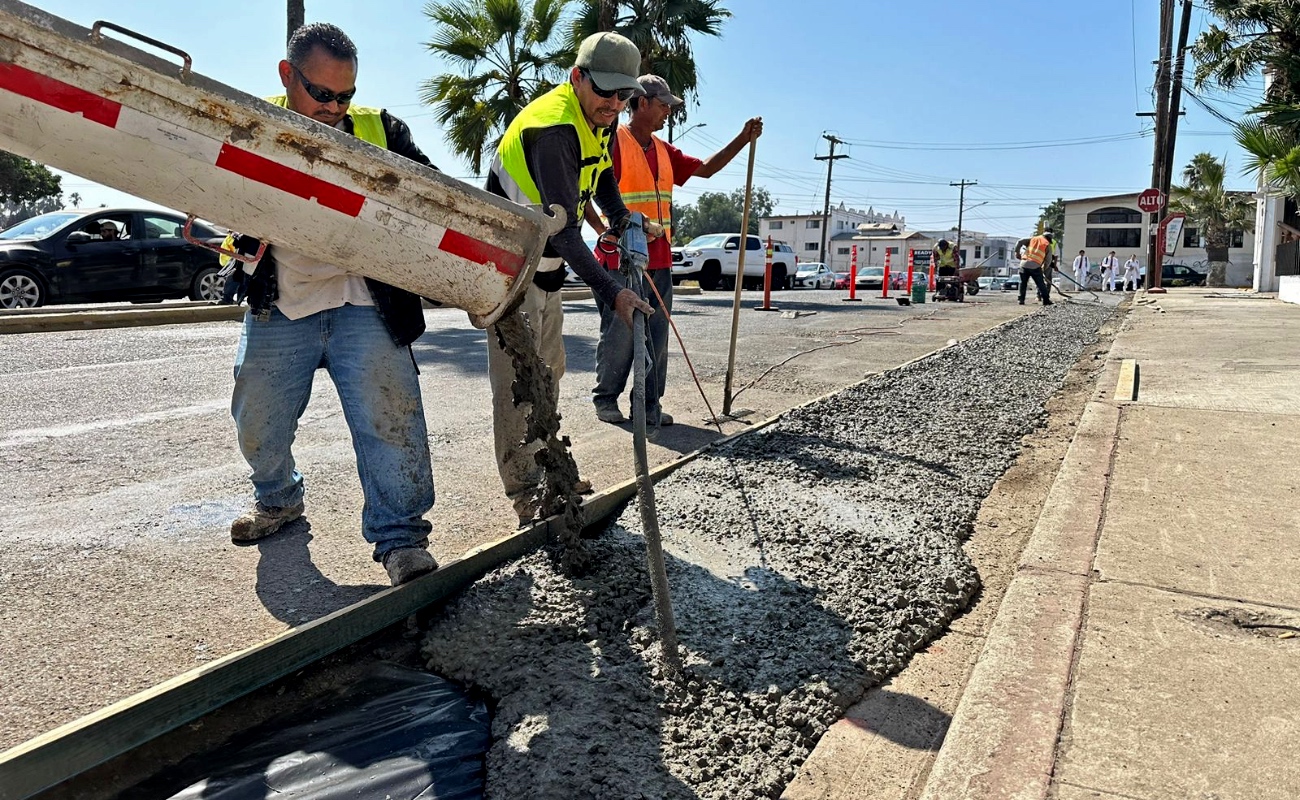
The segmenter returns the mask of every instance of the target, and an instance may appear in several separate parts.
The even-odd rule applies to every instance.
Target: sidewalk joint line
[[[1106,578],[1097,582],[1110,583],[1139,588],[1145,588],[1166,593],[1187,597],[1256,606],[1296,613],[1300,613],[1300,607],[1292,606],[1281,603],[1235,597],[1182,589],[1139,581],[1135,581],[1115,578]]]
[[[1086,791],[1097,792],[1112,797],[1120,798],[1123,800],[1150,800],[1150,798],[1142,796],[1131,795],[1119,792],[1112,791],[1098,787],[1085,785],[1067,781],[1061,781],[1058,785],[1071,787]]]

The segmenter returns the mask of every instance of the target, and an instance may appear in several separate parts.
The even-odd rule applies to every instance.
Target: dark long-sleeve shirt
[[[621,288],[598,262],[581,235],[582,216],[578,211],[579,200],[578,179],[581,167],[581,149],[576,130],[567,124],[525,131],[523,141],[526,165],[539,193],[540,202],[545,207],[555,204],[561,206],[567,214],[566,226],[548,239],[544,256],[562,258],[601,300],[611,305]],[[594,193],[595,200],[612,223],[621,222],[629,213],[623,202],[612,170],[606,169],[598,178]],[[500,196],[508,197],[495,174],[489,173],[486,189]]]

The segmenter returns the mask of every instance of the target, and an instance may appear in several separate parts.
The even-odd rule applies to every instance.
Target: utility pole
[[[305,0],[287,0],[287,38],[291,38],[294,32],[304,24],[305,20]]]
[[[826,256],[827,234],[829,224],[830,198],[833,164],[835,160],[850,157],[846,154],[836,155],[835,150],[837,144],[844,144],[845,142],[832,134],[824,133],[822,138],[826,139],[830,144],[829,154],[825,156],[815,156],[815,160],[826,160],[828,165],[824,208],[822,223],[820,255],[819,261],[830,266]]]
[[[960,186],[959,201],[959,212],[956,241],[954,248],[959,267],[963,266],[962,259],[961,243],[964,207],[964,192],[966,187],[978,185],[978,181],[968,181],[963,179],[959,182],[950,182],[950,186]]]
[[[1166,144],[1169,121],[1171,43],[1173,24],[1174,0],[1160,0],[1160,26],[1159,57],[1156,76],[1156,124],[1151,186],[1158,189],[1164,186],[1164,171],[1166,159]],[[1153,288],[1156,273],[1161,269],[1161,257],[1155,232],[1159,223],[1161,211],[1150,213],[1148,233],[1146,289]]]
[[[1177,133],[1179,122],[1185,60],[1192,10],[1192,0],[1183,0],[1183,4],[1178,39],[1176,59],[1174,65],[1171,94],[1167,119],[1166,143],[1163,176],[1163,181],[1159,188],[1168,197],[1171,189]]]

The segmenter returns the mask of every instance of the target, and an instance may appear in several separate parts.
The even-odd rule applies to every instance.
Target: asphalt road
[[[0,336],[0,499],[10,511],[0,517],[0,734],[0,750],[189,669],[331,612],[384,587],[386,577],[358,532],[361,498],[348,433],[332,386],[321,372],[294,451],[308,483],[306,523],[253,547],[233,547],[228,540],[228,523],[252,500],[228,409],[239,323],[229,323]],[[783,314],[753,311],[758,294],[745,293],[737,358],[735,406],[765,418],[1030,311],[1007,293],[984,293],[966,303],[901,307],[892,300],[845,304],[842,291],[793,291],[773,296]],[[455,310],[429,310],[429,332],[416,343],[437,487],[432,550],[442,562],[511,531],[515,523],[493,465],[485,338]],[[565,304],[569,372],[562,382],[561,407],[579,466],[598,489],[632,477],[630,429],[597,422],[590,402],[598,319],[591,300]],[[720,411],[732,313],[730,292],[678,298],[676,319],[710,402]],[[674,343],[665,408],[679,421],[650,446],[653,463],[666,462],[719,436]],[[744,427],[735,421],[722,427],[727,434]],[[890,413],[867,405],[858,414]]]

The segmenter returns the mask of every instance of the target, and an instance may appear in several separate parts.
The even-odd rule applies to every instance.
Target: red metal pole
[[[890,250],[887,246],[885,254],[884,269],[882,284],[882,290],[881,299],[888,299],[888,291],[890,278],[891,256]]]
[[[779,309],[771,305],[770,301],[771,291],[771,281],[774,253],[774,247],[772,238],[770,235],[768,238],[765,256],[765,267],[763,287],[763,303],[759,306],[754,306],[755,310],[766,311],[778,311]]]
[[[906,293],[910,299],[913,284],[914,264],[914,249],[909,248],[908,255],[908,267],[907,272]]]
[[[846,302],[862,302],[856,295],[857,250],[856,244],[852,249],[851,259],[851,263],[848,286],[849,294],[848,298],[841,298]]]
[[[772,238],[770,235],[768,238],[765,256],[764,293],[763,308],[770,308],[771,278],[773,255],[774,252]]]

